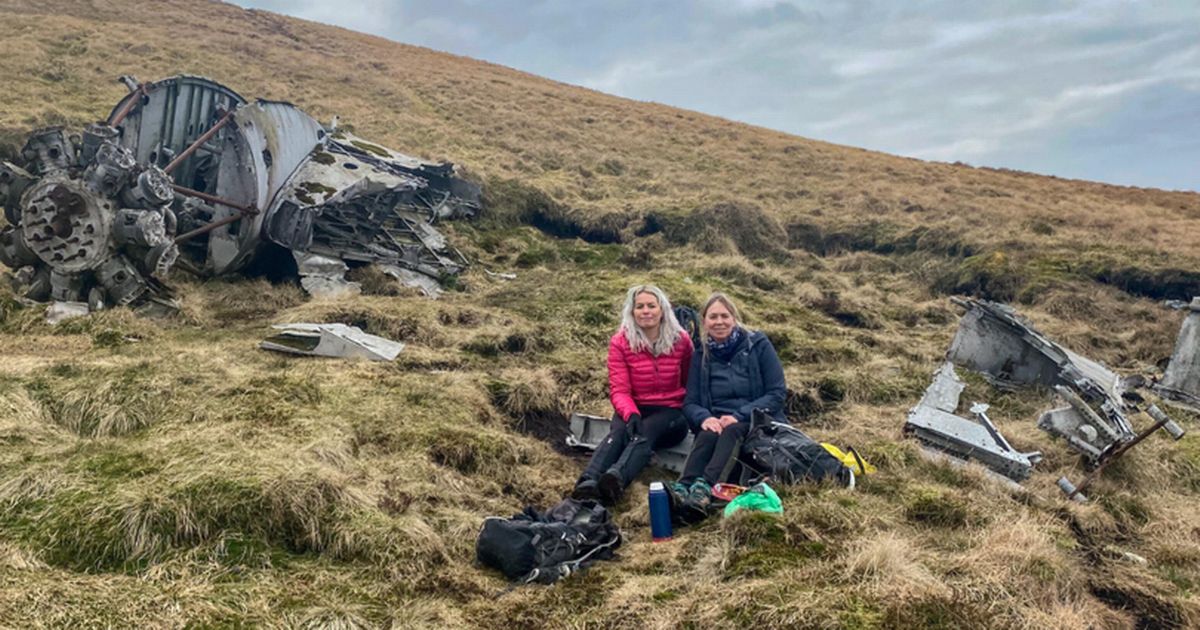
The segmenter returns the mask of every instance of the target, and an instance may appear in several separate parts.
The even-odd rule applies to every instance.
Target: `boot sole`
[[[570,496],[577,501],[597,501],[599,498],[598,490],[596,486],[591,486],[589,487],[578,487],[574,488]]]
[[[601,504],[607,507],[614,505],[619,501],[623,493],[622,482],[618,476],[610,473],[604,473],[597,481],[598,496]]]
[[[693,525],[701,522],[707,519],[709,515],[707,508],[703,507],[691,502],[685,502],[681,507],[680,514],[680,518],[683,523],[689,525]]]

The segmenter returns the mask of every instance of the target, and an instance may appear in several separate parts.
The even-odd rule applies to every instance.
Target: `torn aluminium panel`
[[[963,460],[976,461],[993,471],[1015,481],[1026,480],[1042,457],[1041,452],[1019,452],[1010,445],[987,416],[988,405],[977,403],[970,408],[975,420],[955,415],[964,385],[957,375],[951,362],[947,361],[939,368],[921,400],[909,413],[904,431],[929,446]]]
[[[1167,401],[1200,413],[1200,297],[1195,297],[1191,302],[1181,328],[1174,351],[1163,377],[1154,387],[1155,391]]]
[[[336,323],[322,324],[297,323],[272,326],[280,332],[259,343],[261,348],[269,350],[302,355],[347,358],[360,358],[375,361],[393,361],[404,348],[404,344],[366,333],[359,328]]]
[[[611,418],[572,412],[569,423],[570,433],[566,438],[567,445],[577,449],[594,451],[610,432]],[[669,470],[681,474],[693,443],[693,434],[689,431],[680,443],[668,448],[654,451],[653,458],[654,462]]]
[[[1125,388],[1122,378],[1103,365],[1072,352],[1049,340],[1008,306],[981,300],[954,300],[966,310],[946,357],[956,364],[985,374],[998,384],[1023,385],[1041,385],[1054,388],[1069,404],[1065,407],[1047,412],[1039,421],[1039,427],[1065,440],[1094,463],[1117,446],[1134,438],[1135,434],[1126,416],[1130,411],[1123,399]]]

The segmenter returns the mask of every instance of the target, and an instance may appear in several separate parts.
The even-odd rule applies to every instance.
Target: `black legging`
[[[687,486],[702,476],[710,485],[726,481],[733,469],[745,438],[750,428],[750,422],[738,422],[724,428],[720,434],[702,429],[696,437],[679,481]]]
[[[641,406],[643,414],[640,424],[640,432],[635,436],[631,436],[626,422],[614,413],[609,435],[601,442],[580,479],[595,479],[611,468],[615,468],[621,478],[622,486],[627,486],[648,463],[653,450],[675,446],[687,435],[688,425],[680,409],[651,406]]]

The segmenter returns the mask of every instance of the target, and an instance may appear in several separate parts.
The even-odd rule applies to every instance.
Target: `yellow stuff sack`
[[[876,472],[876,468],[867,462],[857,453],[853,447],[849,447],[845,453],[835,445],[828,443],[821,443],[821,446],[841,462],[845,466],[854,470],[856,474],[865,475],[869,475]]]

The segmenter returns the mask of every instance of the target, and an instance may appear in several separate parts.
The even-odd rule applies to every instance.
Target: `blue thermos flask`
[[[653,542],[659,542],[671,539],[672,533],[669,500],[668,494],[662,482],[651,482],[649,489],[649,508],[651,524],[651,533]]]

